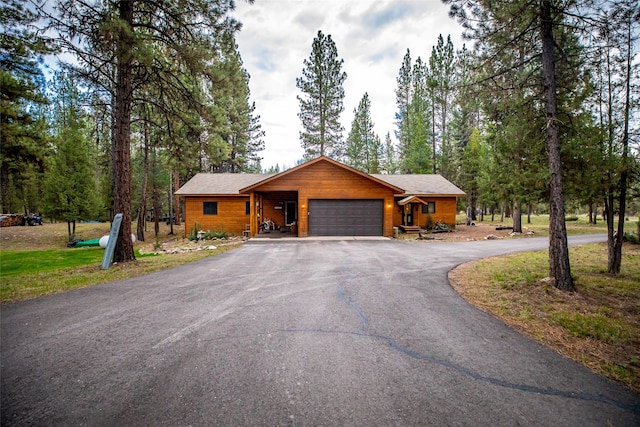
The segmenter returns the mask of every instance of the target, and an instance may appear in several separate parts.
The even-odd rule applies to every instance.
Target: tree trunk
[[[546,113],[547,121],[546,133],[550,178],[550,210],[549,241],[549,253],[550,275],[554,280],[555,288],[566,291],[575,291],[575,287],[571,273],[566,230],[560,144],[560,139],[557,118],[557,99],[556,88],[554,40],[553,33],[553,22],[551,12],[551,0],[542,0],[540,10],[542,49],[542,64]]]
[[[141,195],[141,200],[138,214],[137,229],[137,239],[140,241],[145,241],[145,237],[144,233],[145,229],[148,184],[149,166],[149,129],[148,122],[145,120],[144,129],[144,168]]]
[[[0,168],[0,186],[2,210],[2,214],[6,214],[10,213],[9,211],[9,167],[6,161],[2,161],[2,164]]]
[[[527,224],[531,224],[531,218],[532,208],[532,204],[530,203],[528,203],[527,209]]]
[[[112,139],[112,163],[114,188],[113,192],[115,213],[122,213],[122,222],[114,253],[114,262],[127,262],[135,260],[131,232],[132,215],[131,210],[131,201],[130,134],[131,107],[133,102],[132,51],[134,44],[132,35],[133,11],[134,0],[120,0],[118,4],[120,17],[125,28],[118,34],[116,50],[117,67],[116,90],[114,112],[114,131]]]
[[[432,100],[431,114],[432,130],[432,152],[433,170],[433,174],[437,174],[437,168],[436,163],[437,159],[436,152],[436,141],[435,118],[435,101]]]
[[[175,219],[175,225],[178,226],[181,224],[181,216],[180,201],[180,197],[179,195],[175,195],[175,203],[174,207]],[[174,173],[174,192],[178,190],[180,187],[180,176],[179,171],[176,170]]]
[[[475,191],[474,190],[471,194],[471,209],[472,207],[471,214],[471,219],[474,221],[478,220],[477,219],[477,199],[478,199],[477,195]]]
[[[75,222],[71,221],[67,221],[68,229],[68,242],[72,242],[75,238]],[[73,230],[72,229],[72,222],[74,223]]]
[[[604,206],[605,220],[607,224],[607,237],[608,260],[607,267],[608,273],[613,274],[614,267],[613,267],[615,247],[616,234],[614,231],[614,224],[615,220],[614,213],[614,203],[613,188],[610,187],[607,196],[604,201]]]
[[[512,215],[513,221],[513,232],[518,233],[522,233],[522,215],[520,207],[520,203],[521,202],[518,201],[514,202],[514,203]]]
[[[153,200],[154,222],[154,230],[156,238],[158,237],[159,233],[159,198],[158,189],[156,184],[154,181],[153,192]]]
[[[170,228],[169,235],[173,235],[174,233],[173,226],[174,222],[173,217],[174,213],[173,198],[172,180],[170,177],[169,184],[169,192],[168,196],[169,202],[169,224]],[[171,172],[170,176],[172,176],[174,172]]]
[[[625,101],[624,114],[624,123],[622,139],[622,169],[620,174],[619,195],[619,211],[617,232],[614,244],[613,262],[609,264],[614,268],[608,272],[614,274],[619,274],[621,270],[622,254],[622,245],[624,238],[624,227],[626,212],[626,198],[629,172],[630,168],[628,156],[629,148],[629,131],[631,92],[632,54],[631,20],[633,15],[629,14],[629,19],[627,31],[626,46],[627,50],[626,55]]]

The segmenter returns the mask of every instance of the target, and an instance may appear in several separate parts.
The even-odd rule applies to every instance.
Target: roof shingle
[[[372,174],[372,176],[389,183],[404,190],[406,195],[439,195],[464,196],[466,193],[439,174],[402,174],[396,175],[376,174]]]
[[[240,195],[239,190],[243,188],[259,182],[274,175],[275,174],[255,174],[233,173],[198,173],[174,193],[178,195]]]
[[[178,195],[239,195],[241,189],[251,186],[277,174],[211,173],[199,173],[174,193]],[[425,196],[430,195],[465,196],[463,191],[440,175],[412,174],[397,175],[371,174],[372,177],[404,190],[404,195],[412,195]]]

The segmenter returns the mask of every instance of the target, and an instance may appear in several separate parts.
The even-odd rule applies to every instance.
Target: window
[[[203,214],[206,215],[217,215],[217,202],[203,202]]]
[[[427,202],[427,204],[422,204],[422,213],[425,214],[434,214],[435,212],[435,202]]]
[[[245,207],[245,213],[246,215],[250,215],[250,203],[251,202],[247,201]]]

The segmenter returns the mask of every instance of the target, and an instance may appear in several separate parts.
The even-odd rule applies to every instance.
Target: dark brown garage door
[[[314,236],[379,236],[383,234],[383,200],[345,200],[311,199],[309,203],[309,235]]]

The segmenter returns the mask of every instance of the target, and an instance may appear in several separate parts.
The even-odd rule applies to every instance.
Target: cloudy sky
[[[251,100],[255,102],[262,126],[266,133],[262,164],[264,168],[275,165],[291,167],[304,155],[299,142],[300,121],[297,116],[299,105],[296,97],[300,94],[294,80],[302,75],[303,60],[310,56],[312,43],[319,30],[334,40],[340,58],[344,59],[343,69],[348,74],[345,83],[344,112],[341,119],[347,137],[353,117],[353,111],[366,91],[369,95],[375,130],[382,140],[388,131],[393,136],[394,125],[396,77],[407,49],[410,49],[412,60],[420,56],[427,61],[439,34],[451,35],[455,49],[462,47],[461,26],[448,17],[448,7],[438,0],[258,0],[251,5],[242,0],[237,0],[234,15],[244,26],[236,38],[245,66],[250,75]]]

